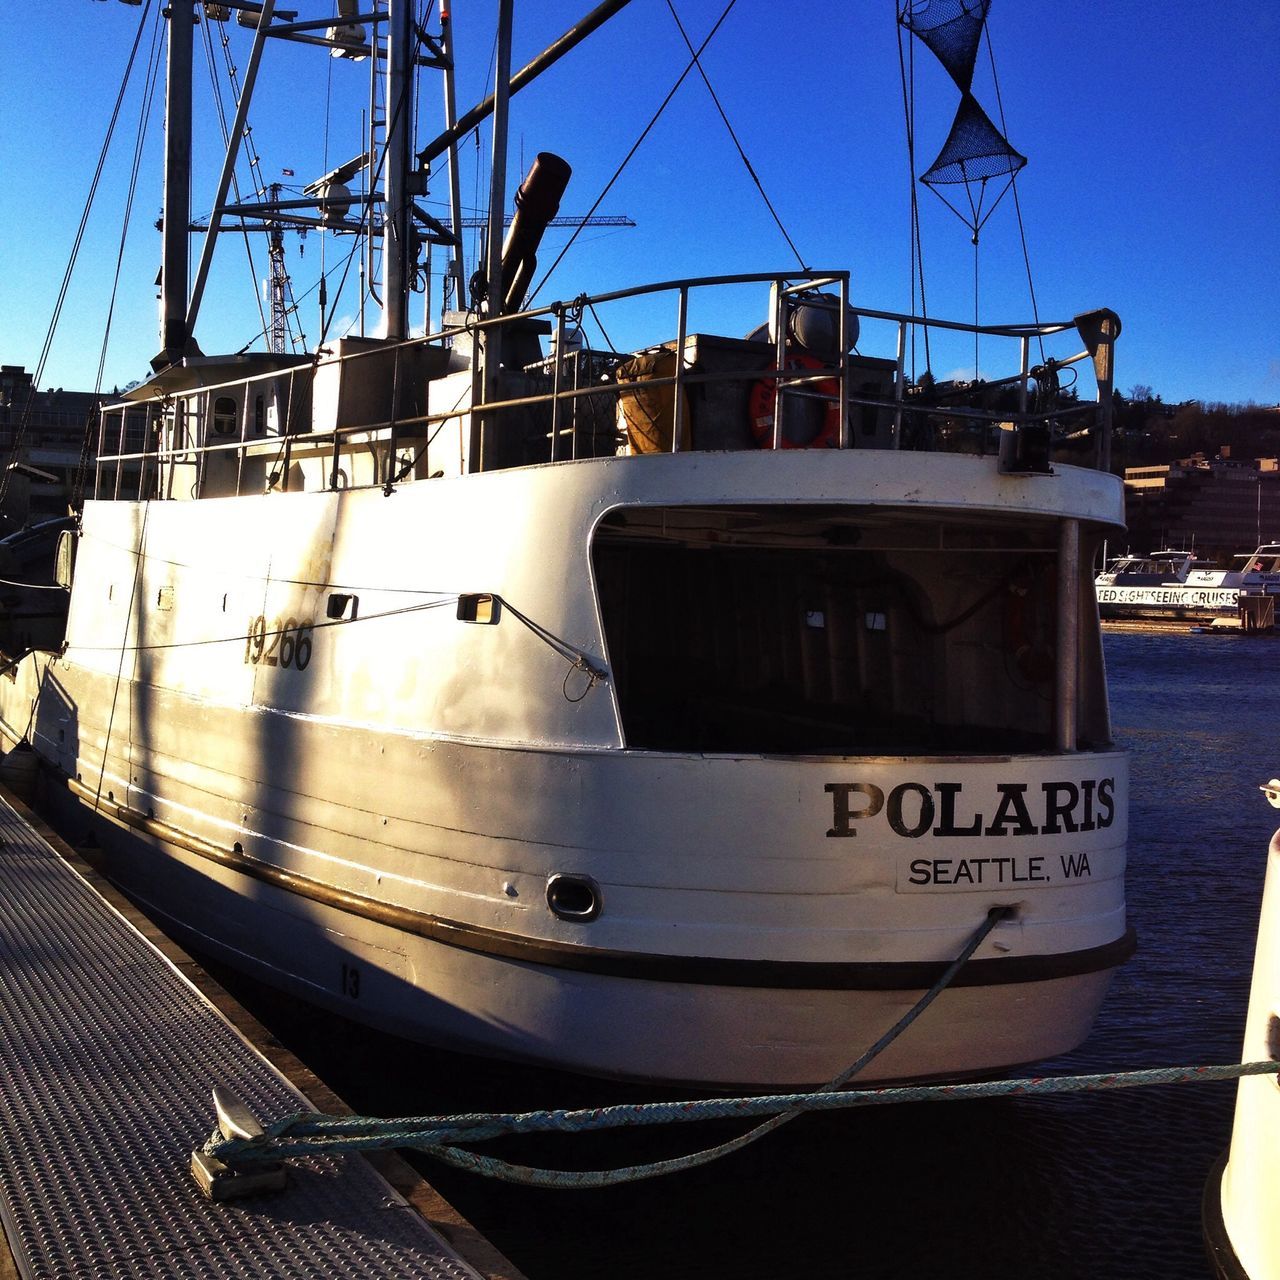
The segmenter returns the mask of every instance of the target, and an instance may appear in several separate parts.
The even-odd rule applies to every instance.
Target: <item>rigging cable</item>
[[[487,278],[487,252],[488,240],[486,219],[485,225],[474,227],[471,259],[478,266],[469,283],[469,299],[458,301],[459,310],[465,306],[470,310],[474,308],[476,295],[476,280]],[[491,203],[489,186],[484,182],[486,171],[483,162],[483,148],[479,122],[473,134],[475,146],[474,164],[475,172],[474,199],[476,209],[487,211]],[[490,60],[485,73],[485,84],[496,84],[498,34],[496,28],[490,51]]]
[[[135,623],[135,605],[141,586],[144,572],[146,539],[151,503],[143,503],[141,527],[138,538],[135,569],[132,575],[128,606],[125,614],[124,629],[119,647],[119,656],[102,750],[102,757],[94,800],[94,811],[100,807],[108,756],[110,740],[123,679],[123,671],[127,653],[131,652],[128,642],[131,625],[138,629]],[[114,652],[116,646],[102,646],[105,651]],[[135,645],[131,650],[136,654],[139,648]]]
[[[974,380],[976,384],[980,379],[980,363],[979,359],[980,339],[978,328],[979,324],[979,293],[980,279],[979,274],[980,240],[979,234],[976,229],[972,238],[973,250],[974,278],[973,292],[974,312]],[[982,181],[982,191],[985,196],[985,177]]]
[[[317,286],[319,290],[318,303],[320,318],[321,342],[328,326],[325,311],[327,300],[327,276],[326,269],[328,234],[327,208],[321,214],[321,225],[319,231],[319,275]],[[330,172],[329,154],[331,126],[333,71],[334,60],[331,56],[327,61],[324,124],[322,144],[322,173]],[[358,314],[363,318],[367,282],[362,271],[361,288],[358,295]],[[370,74],[376,75],[377,61],[375,56]],[[335,0],[334,17],[341,17]],[[363,185],[365,179],[363,169],[361,180]],[[373,35],[376,43],[376,27]],[[362,196],[370,194],[362,190]]]
[[[916,186],[914,133],[915,129],[915,90],[914,43],[907,37],[907,54],[905,59],[903,48],[904,35],[901,20],[897,26],[901,88],[903,96],[905,128],[909,166],[909,182],[911,217],[911,309],[914,314],[918,274],[921,315],[925,322],[923,326],[926,371],[931,371],[930,336],[923,264],[923,253],[919,214],[918,192]],[[917,326],[913,325],[911,337],[912,349],[912,376],[915,377],[915,347]]]
[[[1034,323],[1039,329],[1040,321],[1037,301],[1025,230],[1016,181],[1017,175],[1016,171],[1010,175],[1010,180],[1027,276]],[[984,23],[984,33],[991,67],[996,98],[1001,124],[1001,130],[1007,137],[1007,127],[994,56],[988,28]],[[1044,337],[1042,333],[1037,335],[1040,353],[1041,363],[1045,363]]]
[[[210,28],[213,24],[207,20],[201,26],[211,87],[224,145],[230,149],[231,142],[223,99],[222,87],[217,78]],[[244,226],[242,217],[241,224],[246,257],[253,282],[255,299],[265,328],[267,322],[258,286],[258,276],[254,260],[248,231]],[[222,39],[229,79],[234,91],[236,88],[235,70],[230,61],[227,38],[224,31]],[[247,144],[252,131],[246,120],[244,133],[251,172],[256,161],[252,148]],[[231,176],[232,190],[237,204],[241,202],[241,194],[237,177],[233,169]]]
[[[354,234],[352,251],[348,253],[332,308],[322,327],[316,354],[317,362],[319,357],[319,349],[328,336],[328,327],[338,309],[338,301],[343,290],[362,235],[371,235],[373,199],[371,195],[362,208],[359,223]],[[406,88],[393,106],[388,124],[388,132],[393,131],[401,122],[401,117],[405,114],[408,91]],[[385,147],[375,166],[369,173],[369,188],[371,193],[376,190],[387,161],[387,151]],[[411,62],[417,59],[422,46],[421,32],[415,30],[410,55]],[[384,209],[384,226],[390,212]]]
[[[602,335],[607,345],[608,351],[613,354],[618,354],[618,350],[603,324],[593,303],[588,302],[587,307]]]
[[[104,744],[104,762],[95,801],[100,800],[105,768],[105,756],[110,737],[122,675],[125,655],[187,650],[225,644],[249,644],[285,634],[294,629],[275,620],[276,625],[268,627],[263,617],[263,629],[197,640],[128,644],[129,622],[121,645],[72,645],[77,652],[120,653],[116,695],[113,699]],[[595,662],[586,651],[571,644],[525,614],[496,592],[490,595],[540,641],[570,665],[562,691],[569,701],[578,702],[599,682],[609,678],[608,670]],[[444,608],[456,608],[462,598],[458,593],[445,593],[436,599],[349,618],[327,619],[302,624],[312,632],[338,627],[346,627]],[[571,697],[567,691],[567,682],[574,669],[586,676],[588,683],[581,696]],[[144,556],[139,553],[134,591],[141,576]],[[145,533],[146,516],[144,512],[143,537]]]
[[[284,280],[285,302],[284,317],[289,343],[295,352],[302,348],[305,352],[305,335],[302,331],[300,318],[289,275],[285,272]],[[261,197],[272,196],[271,184],[267,183],[256,148],[246,146],[246,153],[255,192]],[[230,44],[224,32],[223,47],[229,80],[238,101],[240,93],[237,69],[231,59]],[[258,300],[259,311],[264,323],[264,332],[270,334],[271,326],[259,295]],[[258,293],[258,276],[254,273],[255,294]],[[246,133],[251,136],[252,130],[246,125]],[[269,234],[268,245],[272,242]],[[305,237],[305,230],[300,234]]]
[[[724,10],[656,111],[616,170],[542,278],[530,293],[527,305],[531,305],[537,295],[568,252],[585,226],[598,209],[607,195],[658,121],[686,78],[698,63],[698,58],[707,48],[735,6],[738,0],[729,0]]]
[[[122,221],[120,237],[94,387],[94,398],[100,396],[127,238],[141,167],[150,116],[160,69],[160,23],[158,14],[152,33],[152,39],[135,137],[134,151]],[[96,408],[86,419],[80,454],[70,496],[70,506],[77,511],[82,509],[90,462],[93,452],[93,436],[98,412]]]
[[[802,271],[811,274],[811,269],[806,263],[792,239],[764,188],[725,112],[723,107],[677,14],[672,0],[666,0],[667,6],[719,114],[749,175],[754,183],[769,212],[794,255]]]
[[[338,311],[338,303],[349,276],[352,264],[361,248],[361,236],[371,234],[373,199],[371,195],[362,205],[359,221],[352,237],[352,246],[342,266],[342,274],[328,316],[324,318],[314,353],[310,356],[310,366],[314,372],[324,354],[331,354],[325,346],[330,323]],[[280,446],[268,470],[269,487],[273,486],[280,473],[280,465],[288,453],[295,409],[299,397],[291,395]],[[376,189],[387,160],[387,151],[385,147],[375,166],[369,171],[369,189],[371,193]],[[388,131],[394,130],[405,112],[407,88],[394,105],[388,124]],[[416,60],[422,46],[422,31],[415,31],[410,53],[411,61]],[[320,278],[321,285],[327,278],[323,273]],[[389,212],[384,210],[384,226]]]
[[[10,463],[17,460],[24,442],[33,409],[38,386],[43,379],[43,375],[96,194],[105,166],[111,143],[151,8],[151,0],[146,0],[110,119],[77,230],[68,262],[17,430],[10,448]],[[0,480],[0,510],[7,497],[13,471],[7,466]]]

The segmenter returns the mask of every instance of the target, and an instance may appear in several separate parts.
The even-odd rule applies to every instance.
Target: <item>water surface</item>
[[[1229,1140],[1234,1084],[1134,1090],[1084,1097],[915,1105],[799,1119],[755,1146],[707,1168],[626,1188],[580,1192],[521,1190],[420,1161],[427,1177],[534,1280],[627,1280],[662,1276],[775,1280],[776,1276],[1018,1278],[1053,1280],[1202,1280],[1209,1274],[1200,1240],[1200,1198],[1210,1165]],[[1274,676],[1280,641],[1224,636],[1113,634],[1106,641],[1115,737],[1132,754],[1129,903],[1140,952],[1118,975],[1094,1033],[1078,1051],[1039,1069],[1047,1074],[1238,1061],[1268,840],[1279,815],[1264,802],[1257,785],[1280,773],[1280,684]],[[654,1096],[647,1092],[424,1050],[356,1028],[333,1034],[334,1019],[311,1014],[219,971],[245,1003],[360,1112],[383,1114],[591,1105]],[[671,1134],[628,1134],[509,1142],[501,1155],[564,1167],[605,1167],[675,1154],[737,1131],[701,1127]]]

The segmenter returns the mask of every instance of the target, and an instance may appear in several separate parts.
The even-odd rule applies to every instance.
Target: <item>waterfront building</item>
[[[1232,556],[1245,554],[1264,541],[1280,538],[1280,459],[1266,458],[1243,462],[1224,457],[1210,461],[1198,454],[1172,463],[1126,468],[1125,489],[1128,550],[1144,553],[1167,547],[1194,550],[1200,557],[1226,563]]]
[[[92,452],[85,456],[86,430],[91,428],[90,450],[96,442],[98,396],[93,393],[51,388],[41,391],[34,386],[33,377],[22,365],[0,365],[0,501],[0,520],[5,528],[15,528],[34,520],[64,514],[76,488],[76,477],[82,463],[92,464]]]

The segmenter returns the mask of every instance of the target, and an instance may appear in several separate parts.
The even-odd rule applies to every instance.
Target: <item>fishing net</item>
[[[965,92],[947,140],[932,165],[921,177],[921,181],[932,187],[943,184],[977,181],[1017,173],[1027,162],[1026,157],[1017,152],[996,128],[973,96]]]
[[[902,24],[922,41],[935,55],[947,70],[963,93],[967,93],[971,86],[978,49],[991,0],[904,0],[899,16]]]

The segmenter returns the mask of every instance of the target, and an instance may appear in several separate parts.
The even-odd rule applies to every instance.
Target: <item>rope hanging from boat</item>
[[[151,10],[151,0],[146,0],[109,121],[95,170],[74,239],[72,248],[53,310],[50,322],[31,382],[31,386],[9,452],[10,464],[18,459],[25,439],[38,388],[41,382],[82,243],[127,89],[131,79],[138,52]],[[0,510],[7,498],[13,471],[8,465],[0,478]]]
[[[698,63],[698,59],[705,51],[735,6],[738,0],[729,0],[727,5],[678,78],[598,196],[540,280],[530,292],[526,305],[531,305],[541,290],[614,186],[685,80]]]
[[[96,812],[101,802],[110,742],[121,689],[124,684],[123,673],[127,655],[137,647],[128,645],[129,633],[136,617],[135,606],[143,582],[145,562],[144,551],[152,503],[146,503],[143,507],[141,526],[138,537],[138,552],[131,582],[128,604],[125,614],[124,628],[119,645],[103,646],[106,650],[119,652],[110,706],[103,743],[101,764],[94,797],[94,808]],[[41,694],[45,682],[41,680]]]
[[[748,1146],[807,1111],[836,1109],[863,1095],[839,1092],[898,1038],[941,996],[994,928],[1012,914],[1012,907],[992,907],[959,953],[920,1000],[846,1069],[816,1092],[760,1098],[719,1099],[702,1102],[644,1104],[579,1112],[543,1112],[522,1116],[429,1117],[384,1121],[355,1117],[318,1117],[312,1113],[298,1113],[269,1126],[261,1138],[227,1140],[217,1129],[203,1148],[206,1154],[234,1166],[236,1161],[271,1160],[323,1150],[367,1150],[397,1146],[418,1148],[450,1165],[524,1185],[586,1188],[618,1185],[696,1168]],[[571,1132],[678,1121],[762,1116],[770,1117],[735,1139],[680,1157],[617,1169],[580,1172],[532,1168],[462,1150],[454,1143],[479,1141],[506,1134],[553,1131]]]
[[[524,1185],[556,1189],[584,1189],[613,1185],[687,1170],[736,1149],[796,1115],[903,1103],[954,1102],[1005,1097],[1043,1097],[1144,1087],[1236,1081],[1252,1077],[1280,1077],[1280,1061],[1267,1061],[1148,1069],[1057,1077],[1031,1077],[973,1083],[888,1087],[869,1090],[834,1091],[627,1105],[571,1111],[555,1110],[525,1113],[479,1113],[449,1117],[423,1117],[388,1120],[298,1113],[266,1128],[260,1137],[226,1139],[216,1130],[202,1150],[234,1168],[329,1152],[382,1150],[396,1147],[416,1149],[468,1171]],[[476,1155],[451,1144],[472,1143],[515,1134],[574,1133],[763,1116],[775,1117],[740,1138],[692,1156],[611,1170],[582,1172],[532,1168]]]
[[[595,684],[608,678],[607,670],[592,660],[589,654],[559,637],[496,593],[487,593],[536,637],[569,663],[571,668],[584,674],[589,682],[581,695],[572,698],[567,691],[567,676],[565,694],[570,701],[581,701]],[[244,632],[197,640],[147,644],[72,645],[78,652],[120,652],[122,664],[126,652],[131,654],[201,648],[223,644],[241,644],[249,641],[285,635],[289,628],[282,627],[254,632]],[[335,627],[346,627],[446,607],[456,607],[463,597],[458,593],[446,593],[435,599],[377,612],[362,613],[353,618],[325,619],[308,624],[312,632]],[[60,586],[45,589],[64,590]],[[139,556],[139,573],[143,559]],[[143,533],[145,538],[145,515]]]
[[[1010,183],[1027,278],[1034,323],[1039,330],[1040,319],[1032,269],[1017,184],[1017,172],[1011,175]],[[984,32],[996,100],[1002,131],[1007,132],[1007,128],[998,76],[989,30],[984,28]],[[1045,364],[1044,334],[1036,333],[1041,363]]]

